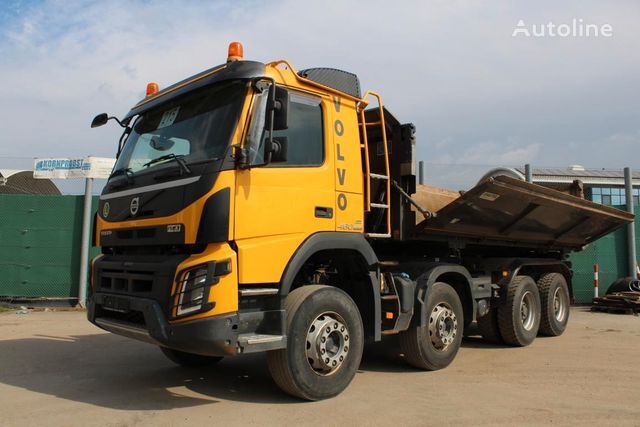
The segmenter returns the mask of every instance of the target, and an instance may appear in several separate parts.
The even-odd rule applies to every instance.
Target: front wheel
[[[432,288],[428,291],[427,304],[425,308],[426,316],[424,320],[425,326],[412,326],[407,330],[400,333],[399,337],[401,350],[408,364],[417,368],[428,370],[436,370],[444,368],[453,361],[459,349],[462,340],[464,323],[463,310],[458,294],[450,285],[441,282],[433,283]]]
[[[362,321],[357,307],[348,294],[338,288],[320,285],[307,285],[292,291],[285,300],[285,308],[287,315],[287,348],[269,351],[267,355],[269,369],[276,384],[285,392],[296,397],[308,400],[319,400],[335,396],[344,390],[352,380],[359,366],[363,352],[364,336]]]

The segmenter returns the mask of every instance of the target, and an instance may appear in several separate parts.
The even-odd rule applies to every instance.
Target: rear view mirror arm
[[[111,116],[106,119],[108,120],[115,120],[121,127],[126,128],[127,128],[127,125],[121,122],[118,118],[114,116]]]

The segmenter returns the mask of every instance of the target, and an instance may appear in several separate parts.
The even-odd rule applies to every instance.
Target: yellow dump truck
[[[431,371],[448,366],[457,354],[465,329],[475,321],[486,340],[525,347],[539,334],[560,336],[568,322],[572,274],[567,254],[632,220],[630,214],[508,177],[490,178],[463,194],[415,185],[415,128],[394,118],[375,91],[362,93],[357,75],[332,68],[314,68],[298,71],[282,60],[266,64],[243,59],[242,45],[233,42],[225,63],[161,90],[150,82],[146,96],[121,119],[100,113],[91,124],[95,128],[114,118],[124,129],[118,148],[116,165],[102,193],[95,221],[94,240],[102,253],[92,261],[88,321],[108,331],[155,345],[171,360],[186,367],[212,364],[227,356],[266,351],[269,369],[280,389],[308,401],[335,396],[348,386],[360,364],[365,340],[378,341],[387,335],[399,334],[400,351],[410,365]]]

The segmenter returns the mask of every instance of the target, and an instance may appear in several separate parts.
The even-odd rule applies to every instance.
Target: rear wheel
[[[539,329],[540,321],[540,297],[537,285],[531,277],[527,276],[516,276],[508,288],[506,300],[498,309],[498,321],[501,337],[508,344],[516,346],[525,346],[530,344],[536,337]]]
[[[160,349],[166,357],[175,363],[185,367],[194,368],[207,366],[216,364],[224,358],[222,357],[206,356],[197,354],[189,353],[164,347],[160,347]]]
[[[364,335],[361,317],[357,307],[348,294],[337,288],[319,285],[307,285],[292,291],[285,300],[285,307],[287,315],[287,348],[268,352],[268,365],[272,376],[277,385],[288,394],[307,400],[317,400],[332,397],[343,391],[349,384],[355,375],[361,360],[364,342]]]
[[[478,325],[478,329],[485,341],[486,341],[492,344],[503,344],[504,342],[500,334],[498,322],[498,311],[496,308],[492,308],[483,316],[478,318],[477,325]]]
[[[425,326],[413,326],[399,334],[400,347],[408,364],[421,369],[432,370],[442,369],[450,364],[456,356],[462,340],[464,323],[463,310],[458,294],[449,284],[438,282],[433,284],[429,291],[424,322]]]
[[[539,334],[549,336],[560,336],[564,331],[568,322],[569,314],[570,300],[568,288],[566,281],[563,275],[559,273],[547,273],[538,280],[538,286],[540,294],[541,304],[541,320]]]

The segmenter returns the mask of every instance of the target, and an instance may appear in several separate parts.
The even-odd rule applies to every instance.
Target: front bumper
[[[97,293],[89,300],[87,315],[90,322],[105,330],[134,339],[191,353],[214,356],[225,356],[237,354],[237,341],[238,317],[237,313],[206,318],[178,324],[169,324],[159,303],[154,300],[116,295]],[[114,301],[127,307],[116,307],[116,311],[105,307],[113,305]],[[135,314],[139,315],[136,322],[129,319],[135,318]]]
[[[107,331],[145,342],[186,352],[210,356],[224,356],[282,348],[286,347],[286,337],[277,331],[284,331],[284,312],[280,310],[228,314],[199,319],[182,323],[169,324],[159,303],[151,299],[103,293],[95,293],[88,302],[87,317],[90,322]]]

